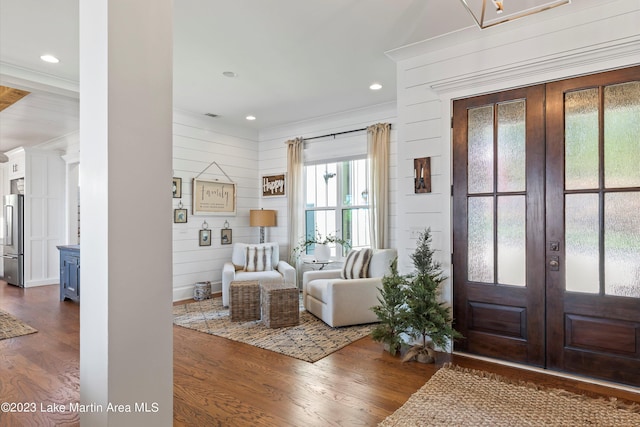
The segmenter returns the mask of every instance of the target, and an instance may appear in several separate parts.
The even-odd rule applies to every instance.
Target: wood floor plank
[[[640,402],[640,394],[634,392],[493,363],[459,355],[438,354],[437,364],[425,365],[413,362],[405,363],[383,351],[381,345],[366,337],[312,364],[245,344],[174,326],[174,426],[187,426],[374,426],[398,408],[433,375],[441,364],[448,362],[554,388],[561,388],[594,396],[613,396],[628,402]],[[0,396],[6,401],[27,402],[31,401],[66,404],[79,401],[79,305],[70,301],[59,302],[57,285],[22,289],[0,282],[0,309],[7,311],[39,330],[36,334],[0,341]],[[38,413],[31,414],[0,413],[0,426],[79,426],[78,414]]]

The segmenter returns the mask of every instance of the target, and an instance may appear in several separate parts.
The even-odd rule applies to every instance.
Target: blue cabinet
[[[57,246],[60,253],[60,300],[70,299],[77,302],[80,302],[80,249],[79,245],[70,245],[68,246]]]

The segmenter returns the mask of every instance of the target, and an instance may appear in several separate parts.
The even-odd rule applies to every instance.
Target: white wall
[[[373,106],[369,108],[351,111],[261,131],[260,133],[259,168],[259,176],[279,174],[286,171],[287,165],[287,150],[285,141],[299,137],[307,138],[363,128],[376,123],[391,123],[390,150],[390,186],[391,190],[390,199],[390,247],[396,247],[397,211],[396,183],[398,174],[397,167],[397,133],[396,103]],[[267,230],[267,239],[279,242],[282,259],[287,259],[290,250],[288,240],[287,198],[260,198],[260,207],[277,210],[277,226]],[[347,141],[354,136],[336,136]],[[366,132],[361,132],[362,137],[366,142]],[[322,140],[313,143],[322,144]]]
[[[59,257],[57,246],[65,242],[64,213],[64,164],[58,152],[49,152],[32,149],[26,149],[25,177],[24,224],[24,273],[25,287],[57,283],[59,276]]]
[[[640,64],[640,35],[637,30],[640,19],[640,3],[636,0],[622,0],[603,3],[590,0],[583,0],[552,10],[481,31],[475,27],[387,53],[398,63],[398,170],[402,171],[398,178],[398,224],[397,235],[401,272],[412,268],[408,255],[415,249],[415,237],[412,232],[415,227],[431,227],[434,235],[434,246],[446,272],[450,275],[452,243],[450,187],[451,183],[451,140],[450,123],[452,100],[470,96],[632,65]],[[433,182],[433,193],[426,195],[415,195],[402,189],[409,188],[410,174],[413,157],[432,156]],[[446,299],[452,300],[451,284],[449,280],[443,292]]]
[[[390,231],[392,248],[396,246],[396,176],[397,152],[396,107],[395,103],[344,113],[265,130],[258,134],[251,130],[221,126],[212,118],[174,111],[173,146],[173,160],[174,176],[182,178],[182,199],[173,199],[173,209],[177,208],[180,201],[189,211],[188,224],[173,224],[173,284],[174,300],[193,298],[193,284],[199,281],[212,281],[213,293],[221,290],[221,272],[224,262],[230,260],[232,245],[220,245],[220,231],[226,220],[233,231],[233,242],[258,242],[260,229],[249,227],[249,210],[258,208],[273,209],[277,211],[277,227],[265,228],[266,241],[277,241],[280,245],[280,258],[287,260],[289,256],[288,237],[287,197],[261,198],[261,176],[286,173],[286,140],[300,136],[309,137],[362,128],[378,122],[392,123],[390,170],[391,206]],[[191,180],[215,160],[238,187],[237,216],[192,215]],[[198,246],[198,233],[204,220],[212,231],[212,247],[202,247]],[[213,164],[200,178],[227,180],[222,171]],[[361,137],[366,139],[366,132]]]
[[[259,230],[249,227],[249,210],[259,206],[258,149],[258,137],[255,131],[219,125],[214,118],[174,110],[173,121],[173,176],[182,178],[182,199],[173,199],[173,209],[177,208],[180,201],[188,211],[188,223],[173,224],[173,301],[193,298],[193,285],[199,281],[211,281],[214,292],[221,291],[221,272],[223,263],[231,258],[231,245],[220,245],[220,231],[226,220],[233,231],[233,242],[253,242],[259,239]],[[192,215],[191,183],[193,178],[202,172],[214,159],[237,186],[237,215],[216,216],[212,215]],[[79,146],[77,142],[47,146],[47,148],[66,148],[66,153],[63,157],[67,163],[67,193],[74,191],[77,184],[77,170],[79,155]],[[72,194],[67,194],[67,244],[75,243],[73,238],[76,234],[77,214],[71,211],[77,210],[77,198]],[[198,243],[199,232],[205,220],[212,231],[212,246],[200,247]],[[199,178],[227,181],[222,171],[213,164]],[[173,218],[173,212],[166,213]]]
[[[174,300],[193,298],[193,285],[199,281],[212,281],[212,292],[221,292],[221,273],[224,262],[231,259],[232,245],[221,245],[220,232],[226,220],[232,230],[232,242],[257,242],[259,238],[259,229],[249,227],[249,210],[259,207],[258,146],[257,132],[244,129],[224,127],[217,123],[215,118],[174,111],[173,126],[173,176],[182,178],[182,199],[173,198],[173,209],[177,208],[181,200],[184,208],[188,208],[188,223],[173,223],[173,290]],[[204,171],[200,179],[228,181],[225,172],[237,186],[237,215],[192,215],[192,179]],[[199,232],[205,220],[212,231],[212,246],[199,246]],[[206,169],[212,161],[216,161],[220,168],[214,164]]]

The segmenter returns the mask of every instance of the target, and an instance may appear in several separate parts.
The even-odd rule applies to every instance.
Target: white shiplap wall
[[[257,242],[259,238],[258,230],[249,227],[249,210],[259,207],[258,178],[259,159],[257,133],[248,129],[227,128],[216,123],[216,119],[178,111],[174,113],[173,136],[173,176],[182,178],[182,199],[173,199],[173,209],[177,208],[180,201],[188,211],[188,223],[173,224],[173,290],[174,300],[193,298],[193,285],[199,281],[212,281],[212,292],[219,292],[221,288],[221,273],[224,262],[231,259],[232,245],[221,245],[220,232],[226,220],[233,231],[232,242]],[[217,162],[223,172],[215,164],[208,168],[199,178],[226,181],[225,172],[237,185],[237,215],[192,215],[192,179],[200,174],[213,161]],[[212,230],[212,246],[199,246],[199,232],[205,220],[208,224],[208,228]]]
[[[271,129],[260,132],[260,176],[282,173],[286,171],[287,161],[286,157],[287,151],[285,141],[298,137],[312,137],[363,128],[376,123],[391,123],[390,160],[390,186],[391,190],[390,199],[390,247],[396,247],[397,210],[396,183],[398,174],[397,167],[397,140],[396,103],[378,105],[370,108],[342,113]],[[287,259],[289,251],[288,238],[287,197],[282,198],[262,198],[260,206],[266,209],[274,209],[278,211],[277,216],[278,226],[268,230],[267,238],[280,244],[282,259]],[[345,143],[356,136],[343,136]],[[366,141],[366,132],[356,134]],[[322,144],[322,140],[313,143]]]
[[[450,193],[451,177],[451,140],[450,123],[452,100],[487,93],[621,67],[640,64],[640,35],[637,30],[640,19],[640,3],[636,0],[619,0],[604,3],[592,0],[582,1],[481,31],[474,27],[387,53],[398,62],[398,171],[411,171],[413,157],[432,156],[433,192],[428,195],[416,195],[402,190],[398,192],[398,221],[397,238],[399,250],[399,268],[405,272],[412,268],[409,256],[415,248],[415,230],[432,227],[434,239],[434,247],[446,273],[450,276],[452,240]],[[410,175],[401,173],[398,178],[398,189],[409,188]],[[447,281],[443,294],[447,300],[452,301],[451,281]]]

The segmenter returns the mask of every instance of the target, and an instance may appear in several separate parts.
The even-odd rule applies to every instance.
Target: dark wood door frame
[[[534,267],[544,262],[544,162],[545,158],[543,109],[544,101],[544,86],[540,85],[460,100],[454,103],[453,156],[454,163],[453,174],[454,189],[453,196],[454,214],[453,218],[454,276],[454,305],[455,325],[466,338],[455,345],[456,350],[468,351],[506,360],[544,367],[545,360],[544,331],[544,273]],[[467,113],[469,109],[489,104],[496,104],[521,99],[526,100],[526,129],[527,187],[525,193],[527,207],[526,250],[527,254],[526,269],[527,287],[506,286],[498,284],[475,283],[467,281],[467,202],[469,198],[467,176],[468,157],[467,146]],[[498,193],[496,184],[497,176],[494,166],[494,191],[485,196],[493,196],[495,202],[499,194],[509,195],[514,193]],[[494,153],[497,141],[494,135]]]
[[[557,251],[552,251],[548,244],[546,266],[557,258],[559,263],[557,272],[547,267],[547,365],[549,369],[572,372],[640,386],[640,299],[609,295],[604,293],[603,256],[604,229],[600,228],[600,294],[595,295],[565,291],[565,247],[561,244]],[[632,187],[615,190],[604,188],[604,137],[603,133],[604,119],[604,86],[633,81],[640,81],[640,66],[602,73],[560,81],[547,84],[547,174],[546,195],[547,217],[546,238],[548,242],[564,242],[565,234],[563,220],[565,195],[571,192],[564,189],[564,140],[564,95],[570,91],[598,88],[600,100],[600,134],[599,141],[600,159],[599,170],[600,190],[584,190],[594,194],[599,194],[601,211],[604,207],[604,194],[614,191],[640,191]],[[629,212],[629,215],[638,215],[638,212]]]
[[[465,352],[640,386],[640,298],[606,295],[603,282],[604,195],[611,192],[640,192],[640,187],[608,189],[604,187],[603,161],[604,86],[640,80],[640,66],[455,101],[453,107],[453,277],[455,327],[468,338],[455,344],[455,349]],[[467,282],[468,198],[474,196],[467,193],[468,139],[467,113],[470,108],[519,98],[527,98],[527,203],[527,288]],[[600,128],[599,157],[600,189],[583,190],[600,196],[600,293],[593,294],[565,291],[565,196],[573,191],[565,190],[565,134],[565,92],[599,87],[600,95],[599,124]],[[529,139],[543,142],[529,147]],[[485,195],[497,197],[494,183],[494,194]],[[628,215],[640,215],[634,211]]]

